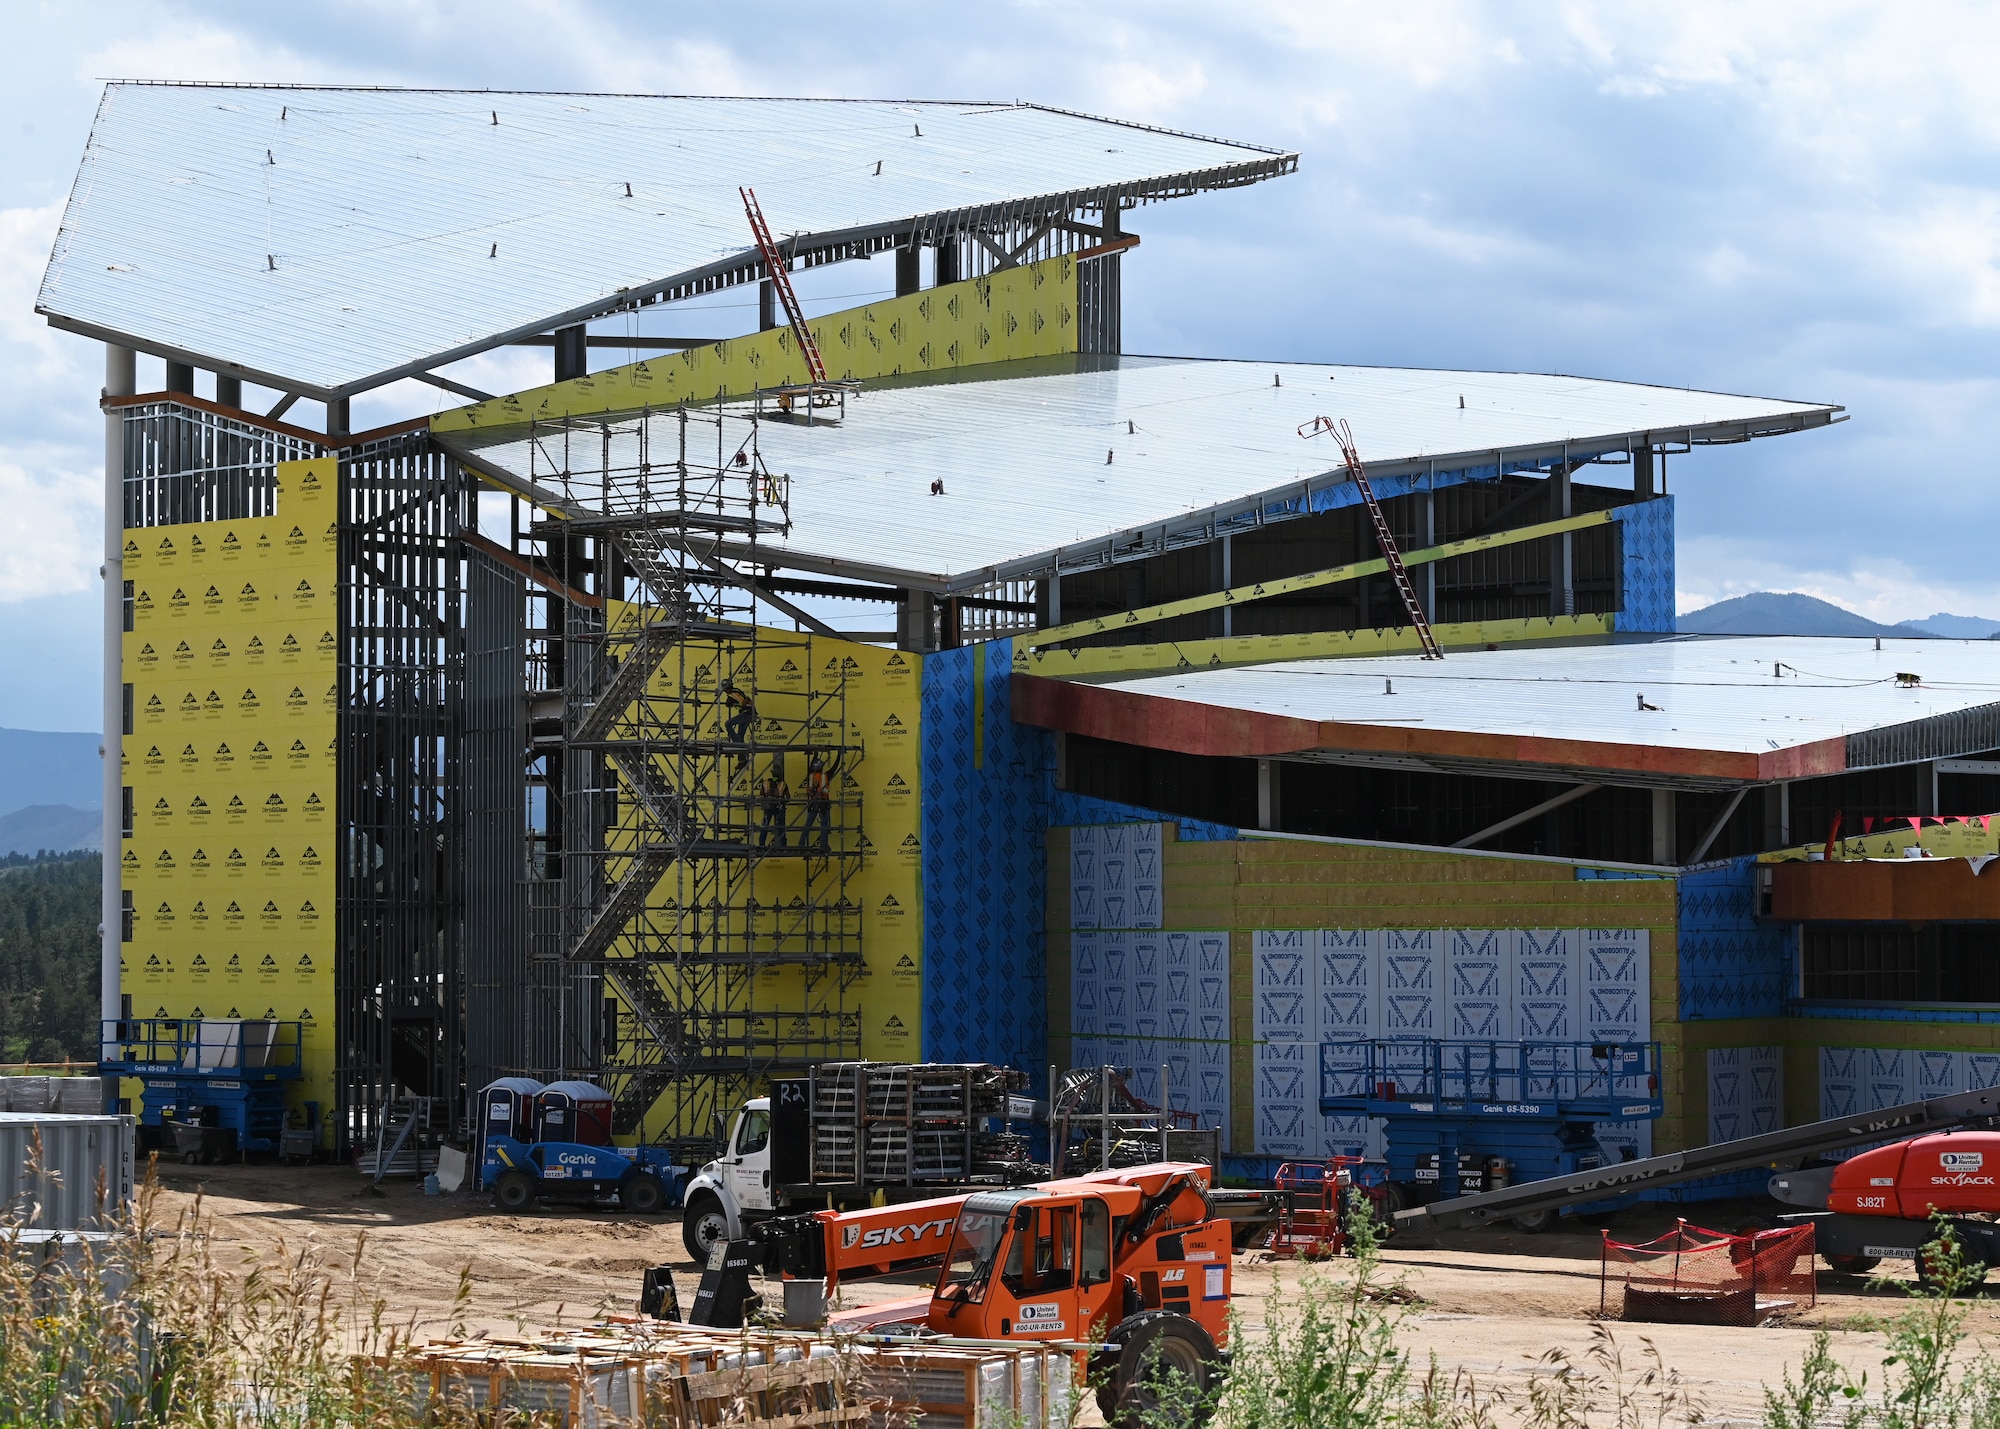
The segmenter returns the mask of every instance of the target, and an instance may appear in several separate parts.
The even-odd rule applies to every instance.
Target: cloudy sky
[[[491,0],[469,3],[2,4],[9,42],[0,57],[0,490],[0,654],[20,675],[0,683],[0,726],[82,730],[96,727],[101,348],[46,328],[31,306],[104,77],[909,98],[1024,99],[1299,150],[1296,177],[1149,210],[1142,252],[1126,260],[1126,347],[1138,352],[1563,372],[1844,404],[1853,420],[1828,430],[1676,459],[1682,610],[1752,589],[1804,590],[1889,622],[1944,611],[2000,617],[2000,578],[1989,534],[1997,509],[1978,435],[2000,372],[2000,9],[1972,4],[1712,3],[1266,3],[923,4],[707,6]],[[861,268],[820,273],[824,302],[879,285]],[[482,374],[489,391],[538,380],[540,365]]]

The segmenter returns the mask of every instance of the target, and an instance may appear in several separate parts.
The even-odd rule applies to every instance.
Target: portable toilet
[[[613,1100],[610,1093],[592,1083],[580,1081],[558,1081],[543,1088],[535,1098],[535,1140],[539,1142],[569,1142],[586,1145],[610,1146]]]
[[[534,1079],[523,1077],[502,1077],[482,1088],[478,1095],[478,1120],[482,1144],[488,1138],[495,1136],[509,1137],[524,1144],[534,1141],[536,1097],[544,1090],[544,1084]]]

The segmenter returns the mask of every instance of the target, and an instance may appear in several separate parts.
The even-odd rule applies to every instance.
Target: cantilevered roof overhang
[[[806,267],[956,233],[1011,232],[1096,211],[1251,183],[1295,170],[1297,154],[1021,104],[858,101],[114,82],[106,86],[35,307],[54,326],[309,397],[334,400],[529,336],[762,276],[737,188],[752,186],[787,255]]]
[[[1380,496],[1603,458],[1621,460],[1634,449],[1739,442],[1843,421],[1842,407],[1567,376],[1125,356],[1078,356],[1023,359],[865,382],[838,425],[763,424],[758,441],[767,466],[791,474],[790,533],[725,553],[762,564],[955,594],[1003,580],[1106,564],[1348,504],[1356,495],[1331,442],[1300,440],[1298,428],[1320,414],[1348,418]],[[490,478],[524,492],[566,446],[557,436],[523,427],[438,433],[444,445]],[[642,423],[652,421],[651,450],[673,447],[672,410],[601,418],[603,432],[567,445],[577,465],[564,468],[572,489],[589,482],[591,461],[618,469],[640,461]]]
[[[1634,786],[1730,787],[1968,755],[2000,747],[2000,642],[1740,637],[1671,637],[1650,642],[1469,652],[1432,662],[1413,657],[1308,660],[1088,683],[1014,674],[1013,717],[1049,729],[1190,754],[1289,759],[1537,779],[1569,779]]]

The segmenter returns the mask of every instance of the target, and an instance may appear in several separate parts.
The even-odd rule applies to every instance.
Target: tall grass
[[[0,1256],[0,1429],[100,1429],[133,1423],[187,1429],[401,1429],[474,1423],[470,1414],[416,1408],[392,1394],[393,1379],[375,1371],[374,1360],[399,1358],[411,1344],[416,1325],[393,1317],[388,1302],[364,1289],[365,1234],[335,1260],[315,1246],[284,1243],[233,1268],[219,1264],[198,1203],[170,1221],[161,1220],[157,1182],[149,1177],[129,1215],[111,1234],[59,1253],[43,1252],[19,1226],[0,1227],[0,1238],[11,1242]],[[451,1328],[460,1329],[471,1283],[462,1276]]]

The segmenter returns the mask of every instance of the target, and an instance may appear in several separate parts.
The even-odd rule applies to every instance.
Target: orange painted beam
[[[1026,724],[1152,748],[1219,757],[1265,757],[1318,750],[1351,751],[1752,782],[1838,772],[1845,768],[1845,740],[1835,738],[1762,754],[1509,734],[1480,733],[1407,726],[1305,720],[1017,673],[1012,677],[1015,718]]]

